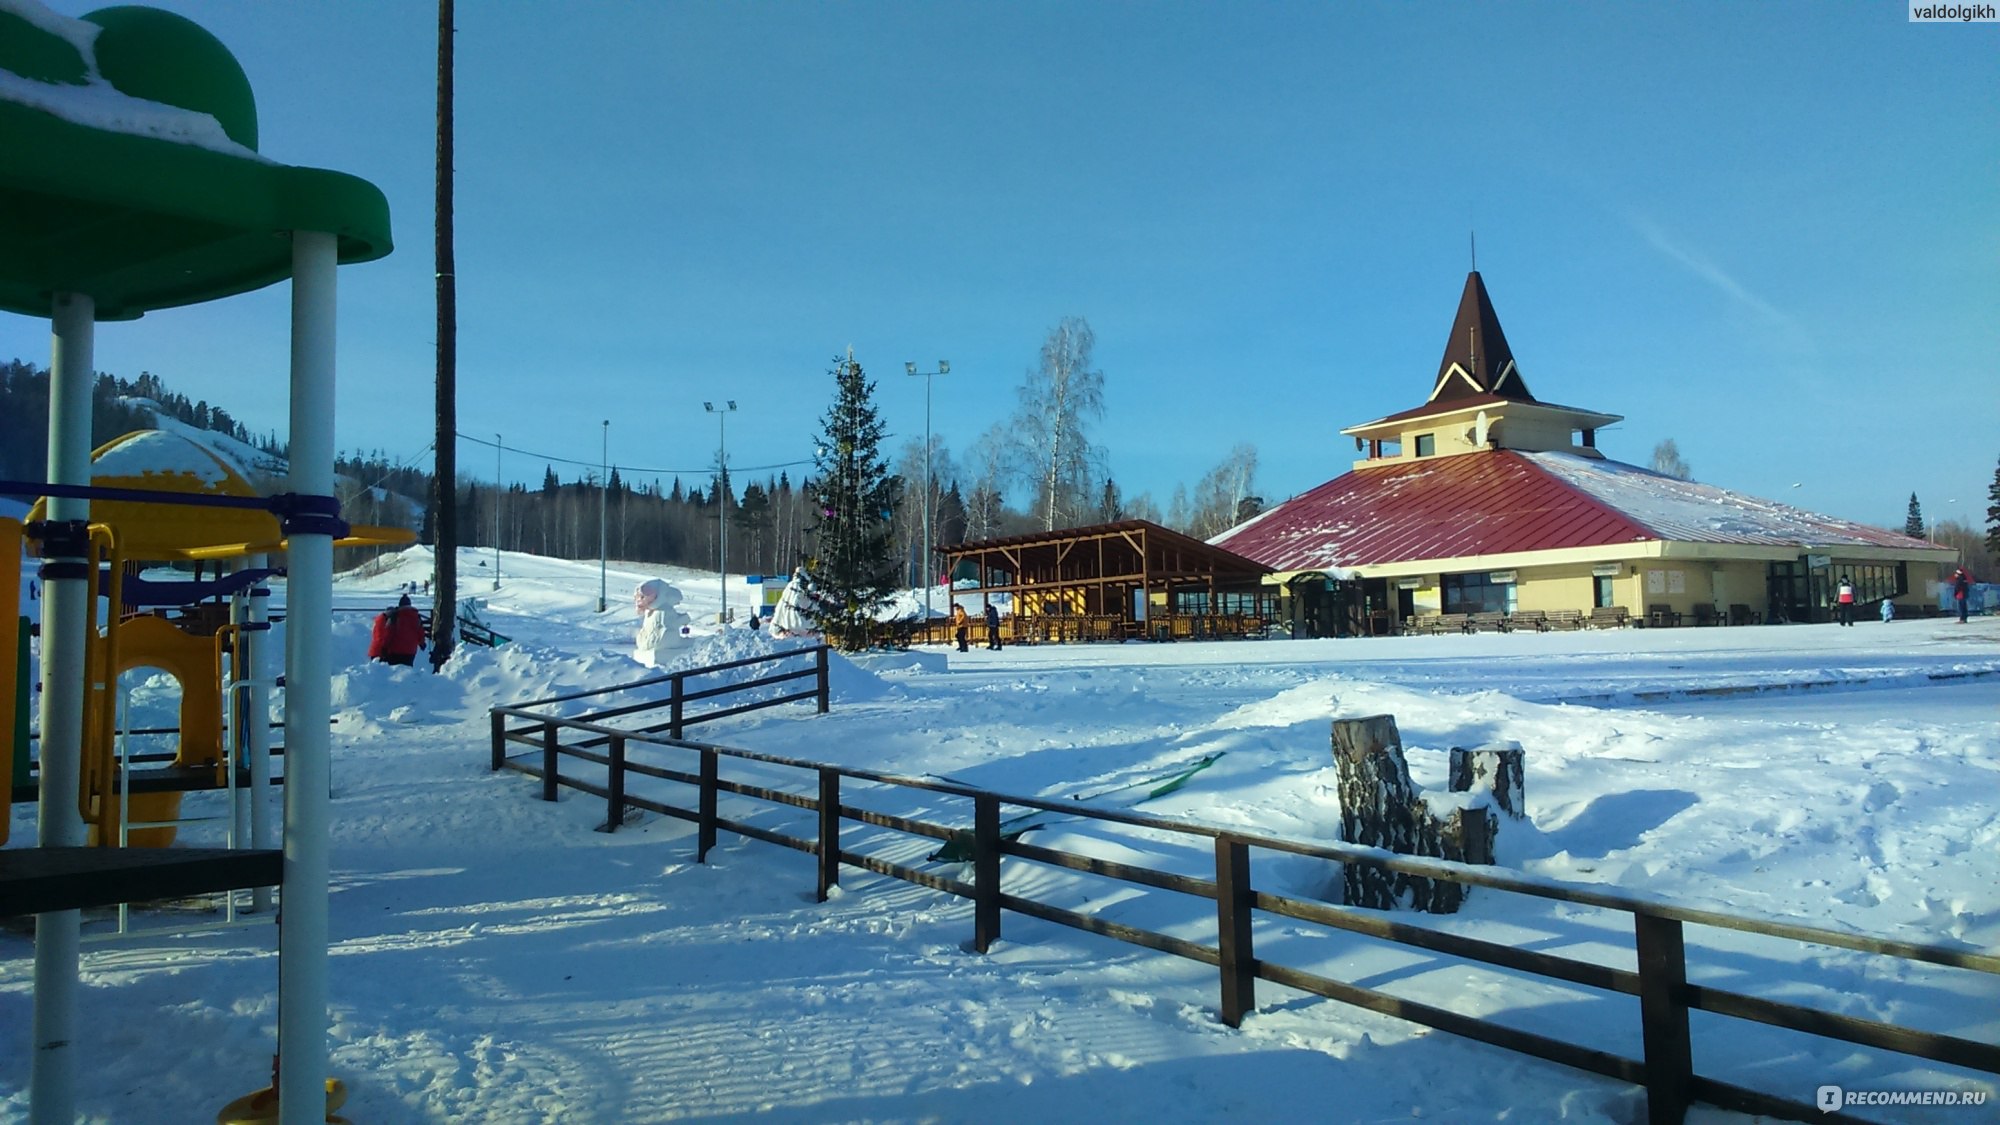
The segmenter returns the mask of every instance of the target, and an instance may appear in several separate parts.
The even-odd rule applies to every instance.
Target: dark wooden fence
[[[493,769],[510,768],[541,778],[543,800],[556,800],[560,786],[584,791],[607,801],[605,830],[614,830],[635,807],[696,825],[696,861],[704,862],[722,830],[815,856],[818,898],[824,902],[845,865],[972,900],[974,948],[984,954],[999,937],[1006,910],[1217,967],[1221,1020],[1233,1028],[1256,1006],[1256,981],[1267,981],[1644,1087],[1650,1125],[1678,1124],[1694,1101],[1752,1114],[1819,1122],[1857,1122],[1863,1119],[1697,1074],[1691,1054],[1690,1012],[1701,1011],[2000,1075],[1999,1045],[1791,1004],[1688,981],[1683,934],[1690,924],[2000,975],[2000,955],[1974,949],[1905,942],[1687,907],[1595,886],[1536,879],[1506,870],[1411,857],[1371,848],[1287,840],[1060,801],[999,794],[960,784],[838,766],[680,739],[659,731],[689,725],[677,702],[722,694],[720,690],[683,693],[676,683],[673,723],[635,730],[604,725],[602,719],[639,712],[658,703],[567,719],[536,715],[532,705],[493,709]],[[1257,911],[1638,999],[1642,1057],[1633,1058],[1485,1020],[1267,960],[1254,948],[1252,922]],[[1391,914],[1298,899],[1258,889],[1251,881],[1251,856],[1261,852],[1351,863],[1629,915],[1637,971],[1530,950],[1399,920]],[[1216,941],[1206,944],[1007,893],[1000,876],[1004,856],[1214,901]],[[1003,834],[1002,809],[1035,810],[1213,841],[1214,877],[1202,878],[1035,845]],[[842,847],[840,834],[849,822],[955,844],[971,855],[970,881]],[[862,808],[842,799],[846,781],[969,801],[970,824],[944,824]],[[810,812],[817,828],[809,838],[718,815],[720,793]],[[798,772],[804,793],[722,777],[724,761]],[[692,808],[628,792],[628,774],[691,787]],[[558,772],[563,757],[594,763],[608,770],[604,785]],[[633,747],[688,760],[689,769],[632,759]],[[540,753],[508,757],[508,742],[536,746]],[[775,703],[767,700],[702,716],[716,718]],[[819,651],[820,710],[825,711],[825,654]]]
[[[513,768],[542,778],[544,800],[555,801],[558,783],[606,795],[602,789],[559,776],[558,757],[563,754],[611,767],[612,786],[622,786],[624,767],[595,749],[608,746],[621,760],[627,735],[664,734],[668,740],[679,739],[687,727],[792,702],[812,700],[821,715],[829,709],[828,646],[821,644],[697,668],[670,672],[604,688],[577,692],[490,710],[492,769]],[[668,697],[588,713],[589,723],[550,717],[545,709],[570,702],[661,685],[669,685]],[[558,746],[558,730],[577,729],[612,718],[662,711],[668,711],[667,720],[627,730],[590,735],[567,746]],[[688,682],[732,670],[766,666],[778,669],[746,680],[691,688]],[[542,750],[540,765],[529,765],[506,755],[509,742],[536,746]],[[747,701],[689,713],[688,705],[748,693]],[[812,687],[769,696],[756,694],[758,689],[812,679]],[[510,725],[510,720],[526,720],[523,725]],[[614,818],[606,830],[620,823]]]

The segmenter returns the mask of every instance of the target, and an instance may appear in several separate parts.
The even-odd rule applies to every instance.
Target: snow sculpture
[[[657,666],[664,662],[670,652],[687,644],[689,619],[677,607],[682,598],[679,590],[659,579],[648,579],[637,587],[634,594],[634,607],[640,621],[636,639],[636,659],[649,666]]]
[[[774,638],[808,635],[814,632],[814,626],[804,610],[806,576],[803,568],[797,568],[794,572],[784,591],[769,617],[769,634]]]

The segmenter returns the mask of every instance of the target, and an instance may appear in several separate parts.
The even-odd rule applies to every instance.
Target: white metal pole
[[[603,613],[607,608],[606,567],[607,539],[606,530],[608,483],[608,418],[602,422],[603,441],[601,457],[600,492],[600,592],[598,612]]]
[[[493,590],[499,590],[501,583],[500,539],[501,535],[501,501],[505,491],[502,473],[502,435],[496,432],[496,491],[494,499],[494,549]]]
[[[78,804],[86,669],[84,636],[93,625],[94,577],[74,570],[87,560],[69,551],[62,558],[46,558],[47,564],[69,564],[72,575],[44,579],[40,773],[38,843],[43,847],[82,847],[88,840]],[[30,1068],[30,1121],[35,1125],[73,1125],[76,1065],[73,1043],[78,1001],[80,910],[37,914],[33,1008],[34,1051]],[[94,297],[63,292],[54,299],[47,480],[60,484],[89,484],[94,334]],[[46,511],[51,521],[88,520],[88,500],[50,497]]]
[[[720,622],[728,623],[727,585],[727,536],[726,499],[727,494],[726,465],[726,410],[718,413],[719,428],[718,477],[717,493],[715,498],[718,509],[719,533],[719,576],[721,587],[721,603]]]
[[[250,779],[250,846],[254,849],[270,849],[273,845],[268,799],[270,776],[269,680],[262,672],[265,659],[264,642],[269,632],[261,627],[268,623],[269,580],[266,576],[249,591],[248,621],[253,628],[239,636],[239,651],[245,674],[252,680],[245,699],[246,741]],[[270,888],[258,887],[252,891],[251,912],[256,913],[268,912],[271,902]],[[246,564],[254,570],[269,567],[268,555],[252,555]]]
[[[924,483],[923,508],[923,543],[920,556],[925,593],[925,638],[929,637],[934,582],[930,572],[932,555],[931,512],[932,496],[931,473],[931,400],[932,373],[926,372],[926,397],[923,477]]]
[[[323,527],[288,534],[285,827],[280,946],[279,1037],[279,1099],[281,1125],[318,1125],[325,1117],[324,1083],[328,1072],[328,922],[332,538]],[[332,233],[299,231],[293,233],[292,319],[289,489],[300,496],[330,496],[333,492],[335,389],[336,238]]]

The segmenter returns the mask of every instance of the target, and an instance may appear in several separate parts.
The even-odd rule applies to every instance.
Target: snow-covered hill
[[[154,400],[139,396],[121,396],[120,401],[127,406],[147,412],[151,418],[153,428],[182,436],[212,452],[235,470],[254,483],[283,477],[288,471],[288,460],[266,452],[229,434],[188,425],[163,411]]]

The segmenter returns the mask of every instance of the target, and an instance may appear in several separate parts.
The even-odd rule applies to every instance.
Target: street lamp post
[[[600,486],[600,593],[597,612],[605,612],[607,608],[606,585],[606,561],[608,540],[606,526],[608,507],[608,435],[609,419],[602,421],[602,440]]]
[[[496,492],[494,500],[494,552],[493,587],[495,591],[500,590],[500,549],[501,521],[500,504],[505,491],[502,473],[502,434],[496,432]]]
[[[933,549],[930,520],[933,499],[930,470],[932,456],[931,443],[931,378],[935,375],[949,375],[950,361],[939,359],[936,371],[918,372],[914,362],[905,362],[906,376],[921,376],[925,378],[925,432],[923,452],[923,488],[922,531],[924,543],[922,553],[925,611],[925,636],[928,640],[932,608],[932,591],[934,584],[930,572]]]
[[[719,409],[713,402],[704,401],[704,411],[717,415],[719,427],[718,472],[715,500],[718,509],[719,551],[718,573],[721,589],[721,606],[718,616],[718,623],[726,624],[728,620],[727,585],[726,440],[726,414],[737,411],[737,403],[733,400],[725,400],[725,405]]]

